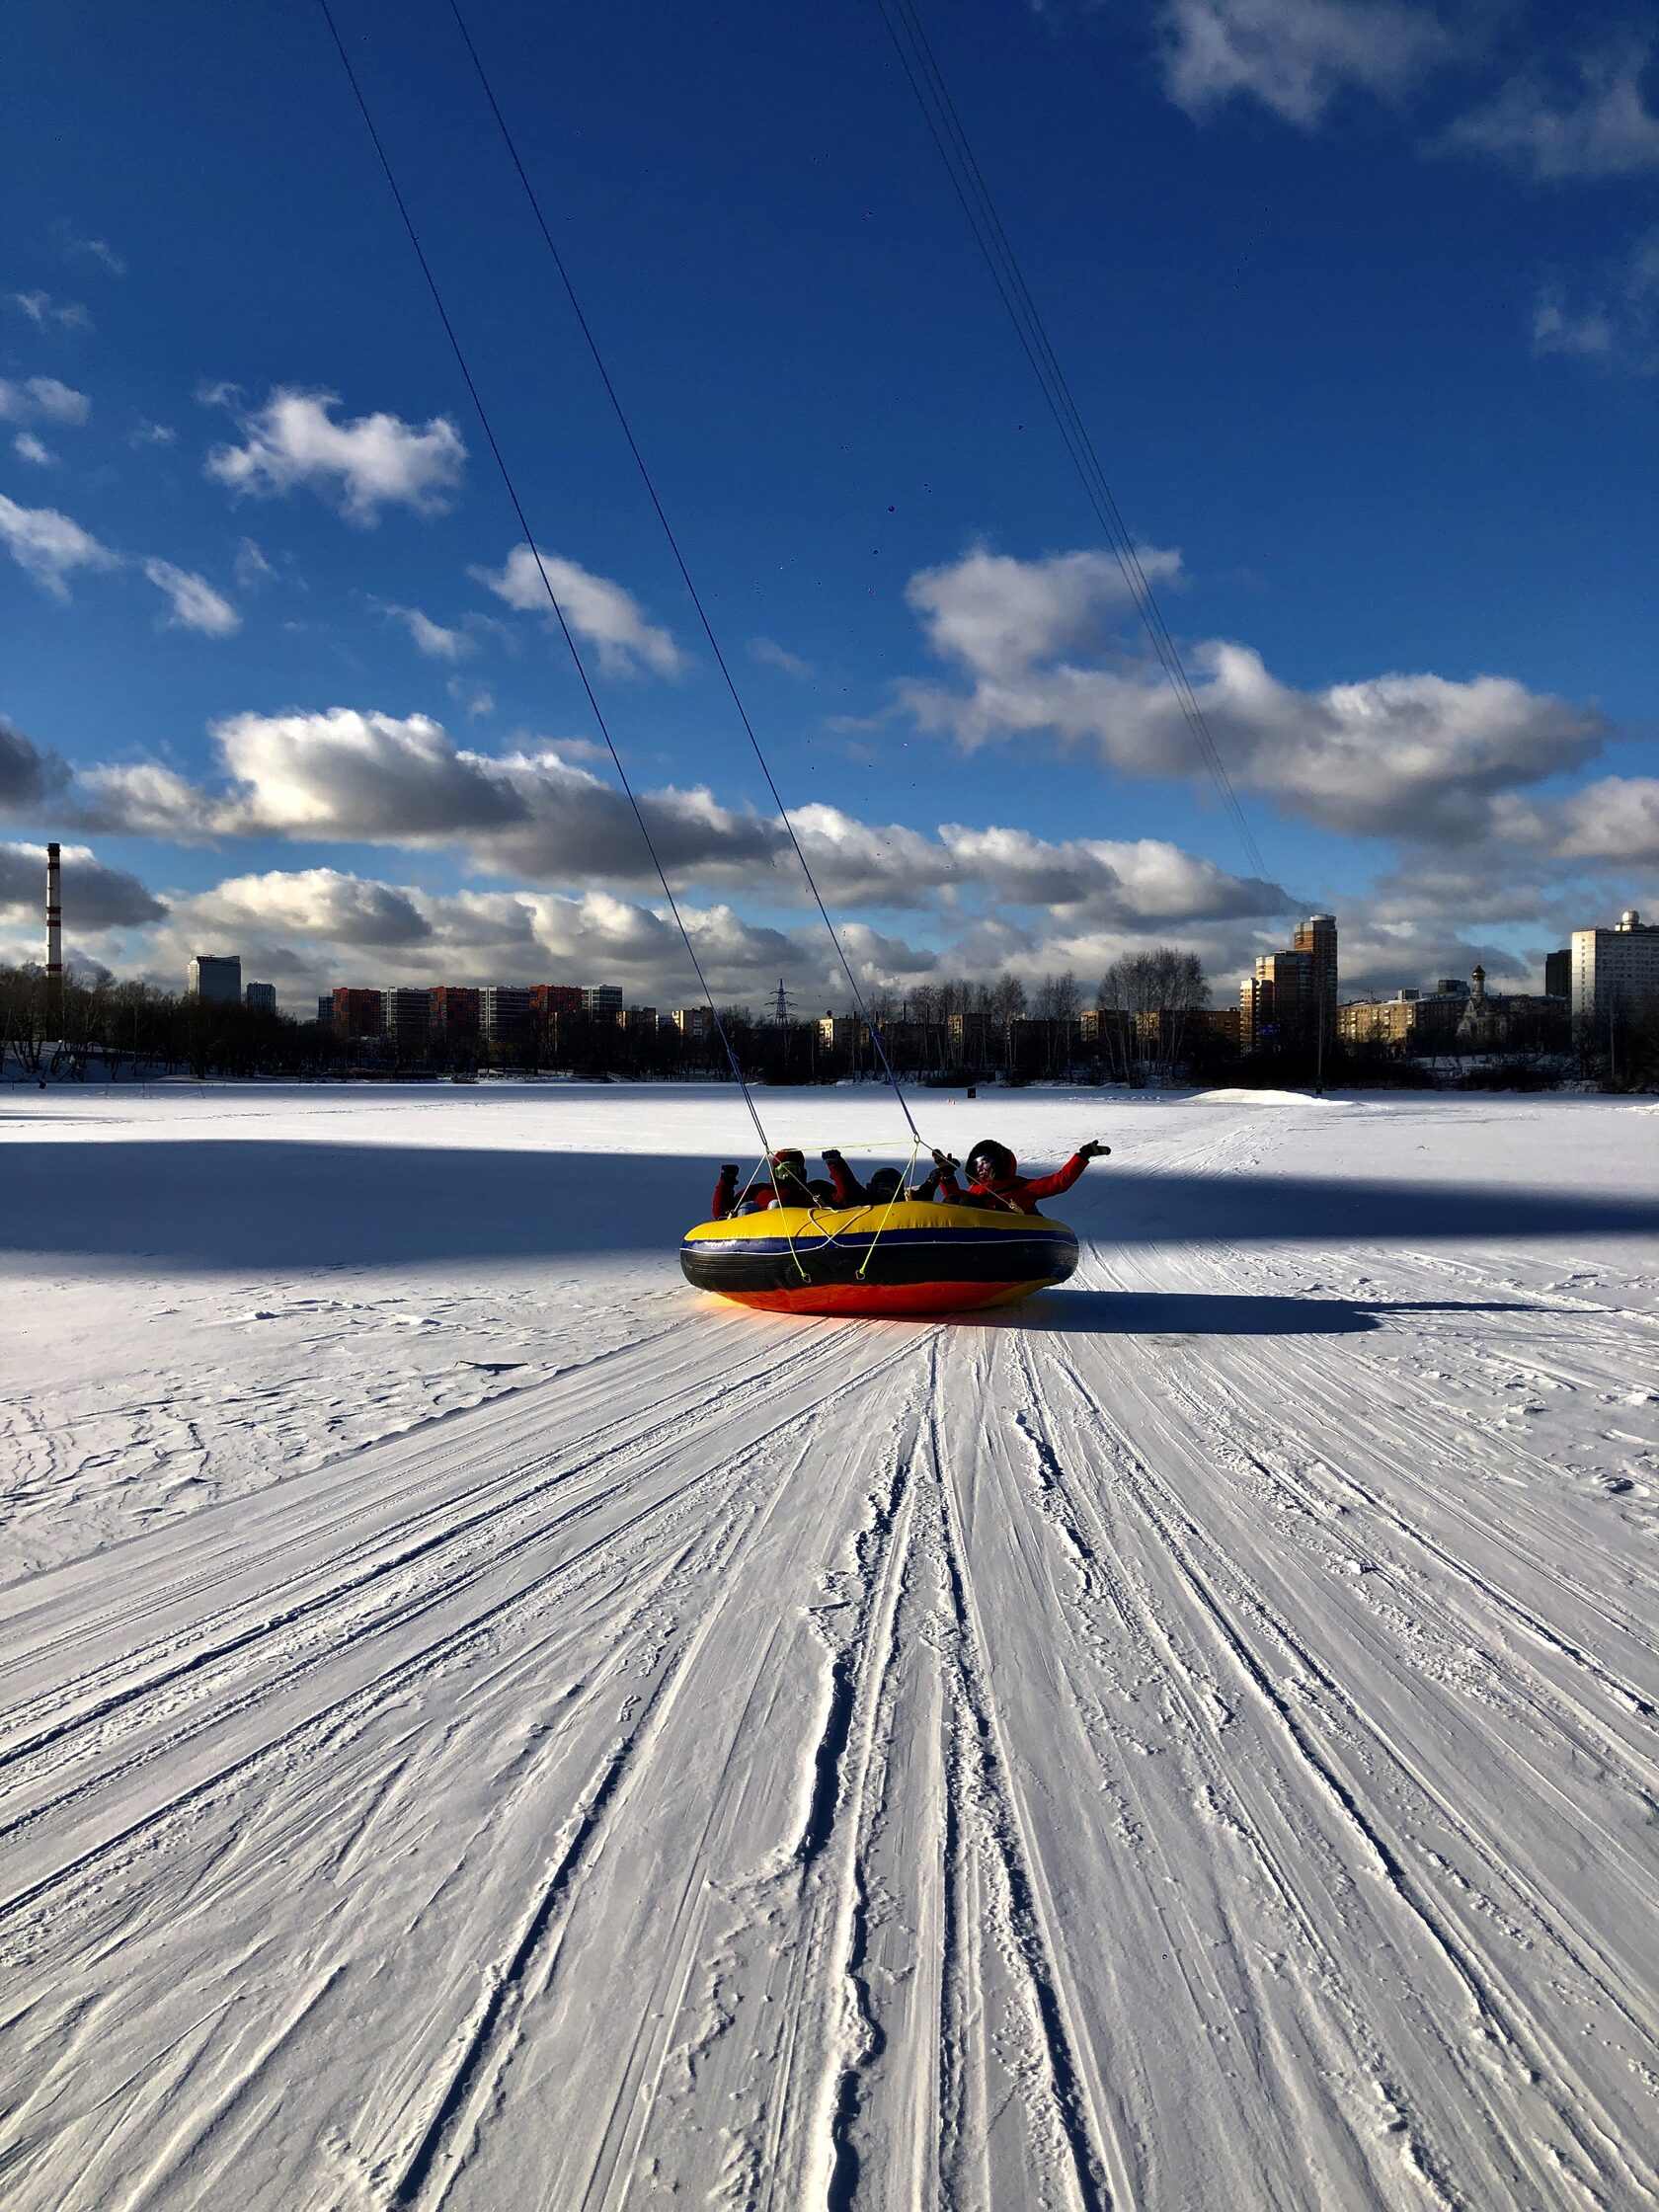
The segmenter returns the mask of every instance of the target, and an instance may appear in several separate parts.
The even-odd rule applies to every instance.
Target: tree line
[[[746,1079],[798,1085],[882,1074],[881,1058],[864,1022],[849,1016],[777,1023],[735,1003],[720,1009],[724,1034],[685,1035],[672,1026],[566,1014],[546,1015],[498,1040],[435,1031],[401,1063],[390,1039],[342,1037],[329,1023],[82,974],[49,983],[40,966],[0,968],[0,1066],[12,1078],[83,1079],[94,1069],[114,1081],[150,1073],[206,1077],[572,1072],[586,1076],[726,1077],[728,1045]],[[1311,1039],[1280,1038],[1267,1050],[1241,1057],[1235,1037],[1209,1015],[1210,988],[1197,954],[1172,946],[1124,955],[1106,968],[1088,1002],[1074,971],[1049,974],[1029,988],[1017,977],[936,980],[867,993],[867,1009],[896,1073],[919,1084],[1059,1079],[1157,1084],[1173,1080],[1295,1083],[1312,1080],[1316,1063]],[[1574,1036],[1573,1066],[1609,1086],[1638,1088],[1659,1082],[1659,1001],[1648,1001]],[[1433,1063],[1374,1047],[1344,1047],[1327,1033],[1321,1068],[1326,1082],[1370,1085],[1434,1081]],[[1560,1079],[1561,1056],[1521,1044],[1460,1079],[1522,1086]]]

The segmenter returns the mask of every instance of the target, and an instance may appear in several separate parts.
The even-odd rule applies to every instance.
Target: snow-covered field
[[[1031,2207],[1632,2206],[1659,2202],[1659,1934],[1654,1569],[1659,1488],[1659,1110],[1617,1100],[919,1097],[931,1141],[1001,1134],[1034,1162],[1101,1134],[1115,1148],[1061,1208],[1084,1241],[1075,1283],[1004,1315],[909,1325],[761,1319],[689,1292],[674,1247],[747,1127],[729,1092],[488,1085],[369,1092],[234,1089],[0,1094],[0,2198],[10,2212],[194,2207]],[[873,1144],[897,1126],[891,1100],[847,1090],[764,1097],[778,1142]]]

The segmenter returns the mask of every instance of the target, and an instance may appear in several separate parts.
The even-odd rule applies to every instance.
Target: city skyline
[[[1516,11],[1499,27],[1402,6],[1345,44],[1337,0],[1197,1],[1134,12],[1013,8],[940,31],[940,50],[1265,860],[1261,878],[1189,745],[889,57],[862,23],[779,26],[751,7],[698,40],[665,9],[576,26],[554,65],[545,28],[486,5],[476,25],[518,126],[860,980],[897,988],[947,973],[1094,976],[1140,945],[1190,944],[1214,977],[1247,974],[1301,912],[1340,911],[1347,978],[1382,990],[1481,964],[1497,985],[1533,984],[1575,924],[1659,906],[1654,531],[1631,488],[1654,474],[1659,247],[1644,197],[1659,154],[1652,47],[1628,13]],[[88,72],[84,8],[28,24],[6,119],[21,181],[0,218],[0,614],[15,645],[0,697],[0,958],[33,957],[42,845],[62,840],[69,954],[164,984],[221,936],[294,1007],[339,976],[600,974],[659,1005],[695,989],[630,812],[602,757],[334,60],[310,21],[208,22],[183,79],[128,25],[100,26],[110,66]],[[782,972],[807,1003],[845,991],[706,649],[443,23],[364,3],[346,18],[526,492],[527,506],[719,996],[755,997]],[[287,116],[320,123],[297,160]]]

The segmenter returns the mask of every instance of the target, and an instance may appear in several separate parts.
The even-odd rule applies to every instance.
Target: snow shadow
[[[0,1253],[239,1271],[657,1254],[672,1272],[682,1230],[705,1216],[718,1162],[692,1157],[190,1137],[104,1141],[90,1133],[79,1140],[7,1142],[1,1150]],[[1087,1181],[1055,1209],[1081,1236],[1119,1244],[1314,1241],[1338,1245],[1659,1236],[1659,1197],[1277,1175],[1152,1173],[1113,1164],[1091,1168]]]
[[[1378,1330],[1384,1314],[1444,1314],[1537,1313],[1543,1308],[1526,1302],[1436,1301],[1432,1302],[1364,1301],[1316,1296],[1299,1297],[1219,1293],[1175,1293],[1064,1288],[1037,1294],[1014,1307],[953,1317],[951,1326],[1016,1328],[1025,1333],[1072,1333],[1161,1339],[1177,1337],[1331,1335]]]

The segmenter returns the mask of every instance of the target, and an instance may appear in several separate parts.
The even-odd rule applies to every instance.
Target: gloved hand
[[[958,1160],[947,1152],[936,1147],[931,1150],[931,1156],[936,1166],[946,1172],[954,1172],[960,1164]]]
[[[827,1147],[822,1150],[820,1156],[827,1162],[844,1163],[843,1156],[839,1149]]]
[[[720,1173],[722,1178],[729,1178],[735,1181],[739,1173],[738,1163],[725,1163],[721,1166]]]
[[[1078,1156],[1085,1160],[1109,1155],[1111,1146],[1099,1141],[1089,1141],[1079,1147]]]

